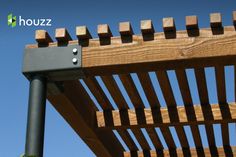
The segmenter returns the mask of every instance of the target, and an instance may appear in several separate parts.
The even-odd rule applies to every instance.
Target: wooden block
[[[48,33],[46,32],[48,31],[42,30],[36,30],[35,35],[35,40],[39,43],[47,43],[52,42],[52,40]]]
[[[142,20],[141,23],[141,27],[140,25],[141,29],[140,27],[142,33],[154,33],[155,31],[151,20]]]
[[[176,30],[175,27],[175,23],[173,18],[171,17],[166,17],[168,18],[163,18],[163,27],[164,31],[172,31]]]
[[[236,24],[236,11],[233,11],[233,22],[235,26]]]
[[[99,26],[98,24],[97,31],[98,35],[100,38],[103,37],[112,37],[112,34],[110,29],[108,25],[106,24],[100,24]]]
[[[119,24],[119,31],[121,35],[133,35],[133,32],[130,22],[122,22],[120,23]]]
[[[58,28],[57,30],[56,28],[55,34],[55,38],[56,38],[58,42],[67,42],[71,40],[72,40],[72,39],[68,32],[65,28]]]
[[[220,13],[211,13],[210,16],[210,23],[211,27],[222,27],[222,18]]]
[[[77,38],[82,39],[91,39],[92,37],[89,31],[86,26],[79,26],[77,27],[76,28],[76,34]]]
[[[186,28],[189,29],[198,29],[198,20],[197,16],[193,15],[194,16],[186,16]]]

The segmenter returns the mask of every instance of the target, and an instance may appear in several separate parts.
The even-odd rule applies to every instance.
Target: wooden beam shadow
[[[214,157],[219,157],[219,155],[217,147],[213,146],[215,147],[212,146],[210,148],[209,146],[210,154]]]
[[[133,41],[133,36],[131,35],[122,35],[121,38],[122,43],[132,43]]]
[[[105,125],[110,127],[114,126],[114,123],[112,115],[112,110],[104,110],[103,114],[104,112]]]
[[[196,148],[197,155],[200,157],[205,157],[205,153],[203,147],[198,147],[200,148]]]
[[[167,39],[175,39],[176,37],[176,29],[172,29],[174,30],[168,30],[164,31],[165,37]]]
[[[102,46],[106,45],[110,45],[111,43],[111,37],[101,37],[103,38],[99,38],[100,44]]]
[[[230,111],[229,104],[227,103],[220,103],[219,105],[222,117],[222,119],[232,119],[232,116]]]
[[[224,152],[227,157],[233,157],[234,155],[231,147],[229,146],[223,146]]]
[[[89,38],[85,39],[80,39],[78,40],[78,44],[82,46],[83,47],[88,47],[89,45],[89,40],[90,42]]]
[[[197,29],[187,29],[187,33],[189,37],[196,37],[200,35],[199,29],[195,28]]]
[[[183,154],[184,157],[191,157],[191,153],[190,148],[182,148]]]
[[[145,41],[150,41],[154,40],[154,33],[145,33],[143,32],[142,34],[144,42]]]
[[[224,34],[224,30],[223,26],[219,26],[221,27],[211,27],[212,33],[214,35],[219,35]]]

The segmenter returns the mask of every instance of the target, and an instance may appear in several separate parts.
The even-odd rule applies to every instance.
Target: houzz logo
[[[52,26],[51,21],[52,23],[52,19],[48,18],[47,19],[43,18],[36,19],[26,18],[28,19],[21,17],[23,16],[18,16],[18,18],[11,13],[8,16],[8,26],[15,27],[17,24],[18,21],[18,25],[21,26]]]
[[[8,17],[8,26],[15,27],[16,25],[16,16],[14,16],[11,14],[9,14]]]

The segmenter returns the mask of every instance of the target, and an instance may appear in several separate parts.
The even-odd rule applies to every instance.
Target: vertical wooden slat
[[[215,69],[216,78],[217,90],[218,102],[221,109],[222,117],[225,118],[230,118],[230,113],[227,107],[228,107],[226,95],[225,79],[225,75],[224,66],[216,66]],[[223,123],[222,125],[221,123],[222,136],[223,144],[224,146],[228,146],[230,145],[229,140],[229,136],[228,125],[227,123]]]
[[[101,106],[103,110],[109,110],[113,109],[113,108],[101,87],[100,86],[95,78],[86,78],[84,80],[86,84],[90,90],[94,95],[96,99]],[[117,131],[129,149],[133,151],[136,150],[138,150],[137,147],[132,139],[129,134],[127,130],[118,129]]]
[[[139,79],[145,93],[150,106],[152,107],[150,108],[160,107],[160,104],[158,99],[155,93],[155,91],[150,78],[148,73],[146,72],[147,73],[142,72],[144,73],[137,73]]]
[[[129,108],[118,87],[113,77],[111,76],[101,76],[102,80],[107,88],[113,99],[120,110],[121,114],[122,114],[123,111],[124,115],[126,115],[125,112],[126,114],[125,110],[127,110]],[[138,149],[136,145],[132,139],[129,133],[125,130],[118,129],[117,131],[130,150],[131,151],[139,150]]]
[[[156,74],[162,91],[164,98],[166,102],[167,107],[169,111],[170,119],[172,121],[179,121],[178,113],[177,112],[176,108],[177,104],[176,104],[172,89],[168,78],[167,73],[166,71],[157,71]],[[182,148],[189,148],[189,146],[186,135],[182,126],[175,126],[176,131],[179,138],[180,143],[181,143]]]
[[[210,104],[209,103],[208,90],[207,92],[206,78],[204,68],[195,68],[195,74],[197,83],[198,91],[199,96],[201,105],[202,105],[202,109],[204,116],[205,119],[213,119],[211,108]],[[214,150],[214,148],[216,148],[214,133],[213,126],[210,124],[205,124],[206,132],[209,146],[211,150],[212,155],[217,155],[217,151]]]
[[[131,101],[135,107],[135,109],[138,109],[144,108],[144,105],[138,92],[132,79],[130,74],[123,74],[118,76],[120,77],[120,78],[129,96],[131,100]],[[150,150],[150,147],[148,143],[141,130],[139,129],[132,129],[132,131],[134,134],[136,138],[143,150]],[[137,110],[135,111],[139,112]],[[142,114],[141,112],[140,114]]]
[[[196,116],[194,111],[193,104],[189,87],[187,78],[186,73],[184,69],[177,69],[179,70],[175,70],[180,90],[180,92],[181,92],[185,107],[186,107],[186,113],[188,116],[188,120],[191,121],[192,121],[196,120]],[[199,130],[197,126],[190,126],[192,132],[195,145],[198,148],[202,148],[202,143]]]

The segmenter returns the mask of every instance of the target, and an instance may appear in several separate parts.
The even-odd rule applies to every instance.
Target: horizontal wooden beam
[[[98,111],[96,113],[97,119],[97,123],[99,128],[113,129],[124,128],[122,129],[135,128],[141,128],[166,126],[185,125],[207,124],[210,123],[221,123],[236,122],[236,103],[231,103],[229,104],[225,104],[225,108],[224,112],[228,112],[228,118],[223,117],[221,113],[220,106],[218,105],[212,105],[208,113],[213,115],[213,119],[208,119],[203,113],[203,111],[207,106],[196,105],[192,107],[190,106],[188,107],[182,106],[166,108],[144,109],[139,109],[133,110],[135,109],[121,110],[112,110],[111,117],[104,116],[104,112]],[[186,115],[188,109],[194,109],[194,115]],[[171,120],[171,116],[174,116],[173,113],[178,113],[177,117],[179,117],[175,121]],[[188,116],[195,117],[195,120],[188,120]],[[128,116],[120,116],[126,114]]]
[[[202,151],[203,152],[205,157],[235,157],[236,155],[236,147],[234,146],[232,147],[226,147],[210,148],[198,149],[194,148],[190,148],[191,157],[199,157],[198,152]],[[153,150],[149,151],[128,152],[124,152],[124,157],[160,157],[158,156],[167,157],[173,156],[178,157],[184,157],[186,156],[183,151],[182,149],[177,149],[175,150],[169,150],[157,151]],[[211,150],[214,149],[213,151]]]
[[[199,66],[213,66],[217,64],[225,64],[227,65],[234,64],[236,60],[236,32],[234,26],[223,27],[223,34],[216,34],[211,28],[199,30],[199,36],[190,37],[188,31],[176,31],[176,38],[172,39],[166,39],[165,33],[157,33],[153,34],[153,40],[145,41],[142,35],[133,35],[131,42],[122,42],[121,37],[113,37],[106,39],[111,41],[101,43],[101,40],[97,39],[90,39],[88,44],[82,48],[82,66],[84,73],[88,76],[102,75],[134,72],[149,71],[153,71],[158,69],[162,69],[191,68]],[[79,40],[69,41],[70,45],[78,44]],[[39,45],[28,45],[27,48],[37,48]],[[108,25],[104,25],[104,30],[106,27],[106,33],[109,33]],[[57,43],[49,43],[49,46],[57,46]],[[99,30],[103,28],[99,26]]]

